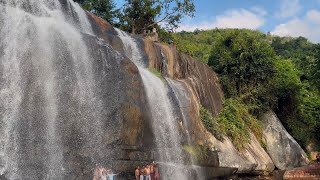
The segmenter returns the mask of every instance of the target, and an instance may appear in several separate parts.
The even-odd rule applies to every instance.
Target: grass
[[[160,81],[164,81],[162,82],[166,83],[166,81],[162,75],[161,72],[160,72],[154,68],[149,68],[150,72],[151,72],[156,76],[162,80]]]

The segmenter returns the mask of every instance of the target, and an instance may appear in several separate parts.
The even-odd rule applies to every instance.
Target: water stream
[[[164,81],[152,73],[147,67],[144,63],[142,54],[135,39],[130,36],[126,33],[117,29],[118,34],[124,45],[125,50],[126,54],[137,66],[143,81],[152,115],[152,125],[153,131],[155,135],[155,141],[156,147],[160,157],[159,162],[165,163],[171,167],[161,176],[165,179],[177,179],[181,180],[188,179],[187,175],[182,168],[179,168],[179,164],[182,165],[183,163],[181,145],[177,117],[175,116],[172,103],[170,102],[168,86]]]
[[[64,179],[66,166],[63,148],[65,130],[69,123],[80,132],[84,147],[93,147],[102,142],[102,134],[100,117],[101,103],[96,98],[94,80],[92,69],[92,58],[83,39],[83,34],[91,34],[92,30],[86,15],[79,5],[69,0],[64,1],[64,5],[58,0],[0,0],[0,7],[0,140],[0,179],[4,176],[9,179]],[[73,13],[73,18],[68,18],[63,9]],[[96,119],[90,126],[83,125],[91,119]],[[91,132],[97,132],[93,136]],[[68,6],[62,8],[66,3]]]

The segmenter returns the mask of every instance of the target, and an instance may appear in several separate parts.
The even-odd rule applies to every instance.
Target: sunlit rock
[[[300,146],[295,140],[285,129],[277,117],[274,112],[270,111],[266,113],[262,116],[264,134],[266,141],[266,145],[267,151],[276,167],[281,170],[283,170],[301,166],[305,165],[309,163],[307,156],[303,150]]]

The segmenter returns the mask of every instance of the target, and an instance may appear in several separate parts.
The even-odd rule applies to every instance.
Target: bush
[[[262,146],[264,145],[263,140],[263,136],[261,123],[253,116],[249,112],[249,107],[241,102],[240,100],[236,99],[228,98],[224,103],[224,109],[219,115],[217,119],[219,126],[223,128],[222,130],[230,138],[234,145],[240,151],[246,144],[250,142],[250,136],[249,132],[251,131],[258,139]]]
[[[207,130],[215,136],[218,140],[222,141],[223,139],[223,132],[221,131],[219,126],[216,120],[216,119],[213,118],[211,113],[204,107],[201,105],[199,110],[200,118]]]

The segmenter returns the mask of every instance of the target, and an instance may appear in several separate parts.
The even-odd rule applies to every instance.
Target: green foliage
[[[182,31],[183,32],[173,34],[173,37],[174,41],[177,45],[177,49],[180,51],[190,55],[202,62],[207,63],[211,52],[212,45],[216,38],[216,37],[220,35],[220,32],[217,30],[203,31],[199,30],[194,33]]]
[[[313,81],[314,85],[318,88],[318,91],[320,91],[320,51],[317,55],[317,60],[316,58],[315,65],[313,67],[311,76],[312,76]],[[318,45],[318,49],[320,49],[320,45]]]
[[[272,46],[275,50],[278,55],[286,59],[291,59],[296,67],[300,70],[302,80],[306,80],[313,84],[314,86],[318,87],[318,91],[320,88],[319,82],[320,76],[320,70],[319,72],[320,66],[320,45],[311,43],[307,39],[303,37],[293,38],[289,38],[273,37]]]
[[[220,128],[220,127],[217,122],[216,119],[213,118],[212,115],[206,108],[201,105],[199,110],[200,118],[202,121],[207,130],[213,134],[218,140],[222,141],[223,139],[223,134],[224,134]]]
[[[213,118],[211,114],[207,109],[202,106],[200,108],[200,117],[204,125],[208,131],[212,133],[215,137],[221,141],[223,140],[223,136],[226,135],[231,138],[231,140],[237,149],[240,150],[248,143],[250,142],[250,136],[249,132],[252,132],[257,138],[262,145],[264,144],[263,140],[263,136],[262,129],[260,122],[253,116],[249,112],[250,107],[240,102],[240,100],[229,98],[224,103],[224,110],[220,113],[218,118]]]
[[[156,76],[161,79],[164,83],[166,82],[164,78],[161,73],[162,72],[160,72],[154,68],[149,68],[150,72],[151,72]]]
[[[184,15],[192,17],[194,13],[195,9],[194,5],[193,0],[127,0],[121,12],[118,17],[119,21],[117,25],[124,30],[128,31],[134,34],[137,33],[141,33],[145,30],[155,27],[159,26],[160,22],[168,30],[172,30],[173,28],[177,28],[179,23],[181,19]]]
[[[300,122],[296,125],[290,122],[289,126],[293,131],[294,134],[299,134],[299,136],[297,136],[298,140],[304,144],[301,144],[305,146],[311,143],[316,142],[320,142],[319,134],[320,122],[320,96],[317,91],[311,90],[306,89],[308,88],[303,88],[299,93],[299,102],[297,108],[297,117],[299,121]]]
[[[141,33],[148,28],[149,25],[154,23],[154,19],[161,11],[161,7],[153,0],[126,0],[120,16],[119,17],[119,25],[122,29],[130,32],[134,34],[137,33]]]
[[[242,29],[218,29],[205,31],[197,29],[193,32],[182,32],[173,34],[174,40],[177,45],[177,49],[192,56],[201,61],[207,63],[217,72],[226,97],[228,98],[224,105],[224,111],[220,114],[218,124],[220,128],[224,123],[229,135],[235,142],[246,142],[246,138],[242,141],[239,135],[247,138],[247,134],[243,127],[249,126],[239,119],[247,113],[253,117],[257,116],[270,108],[274,110],[289,132],[299,143],[305,147],[308,143],[320,144],[320,122],[319,114],[320,78],[320,44],[314,44],[302,37],[295,38],[287,37],[279,37],[268,34],[266,35],[260,32]],[[241,110],[242,106],[247,108]],[[239,112],[235,112],[237,108]],[[226,132],[226,128],[222,131]]]
[[[77,1],[81,3],[82,8],[87,10],[93,13],[109,22],[110,24],[114,24],[114,20],[116,15],[118,12],[119,11],[115,9],[115,5],[113,1],[114,0],[80,0],[82,1]]]
[[[157,29],[159,40],[164,43],[167,43],[169,39],[173,39],[172,34],[173,33],[171,33],[166,30],[162,28],[158,27]]]
[[[260,122],[253,116],[249,112],[249,107],[241,102],[241,100],[229,98],[224,103],[224,108],[217,119],[218,123],[227,136],[230,137],[233,143],[238,150],[241,150],[250,140],[250,136],[249,132],[252,132],[263,145],[263,139],[262,128]]]
[[[224,111],[220,114],[218,123],[219,127],[225,124],[229,132],[227,135],[232,137],[233,141],[241,141],[239,134],[247,137],[246,130],[242,131],[246,124],[239,120],[241,116],[245,116],[247,112],[255,117],[272,107],[289,132],[299,143],[305,147],[308,143],[320,144],[320,122],[319,114],[320,78],[320,44],[314,44],[302,37],[295,38],[287,37],[279,37],[268,34],[266,35],[260,32],[242,29],[218,29],[205,31],[197,29],[193,32],[183,32],[172,34],[177,45],[177,49],[192,56],[201,61],[207,63],[217,72],[226,97],[228,98],[224,105]],[[242,105],[238,107],[240,105],[232,101],[236,101]],[[246,108],[241,110],[241,106]]]
[[[181,149],[189,153],[195,160],[199,161],[203,161],[207,159],[208,157],[207,153],[209,149],[207,147],[200,145],[193,146],[187,145],[183,145]]]
[[[277,59],[275,61],[275,75],[273,78],[273,85],[275,89],[276,96],[279,98],[286,98],[291,97],[297,93],[301,88],[302,84],[300,80],[300,73],[291,60],[287,60]]]
[[[267,83],[274,73],[273,62],[275,55],[272,48],[264,38],[265,36],[259,32],[251,31],[234,30],[234,31],[227,32],[217,40],[213,45],[212,52],[208,62],[208,65],[212,67],[221,77],[228,79],[228,83],[230,83],[232,87],[237,94],[227,94],[227,97],[246,94],[255,89],[255,90]],[[222,84],[225,88],[230,85],[226,85]]]
[[[79,2],[83,8],[105,19],[110,23],[115,26],[125,31],[130,32],[134,34],[141,33],[145,30],[151,29],[154,27],[159,27],[160,23],[168,30],[172,31],[173,29],[178,27],[180,21],[184,16],[188,16],[193,17],[195,10],[195,8],[193,0],[125,0],[123,7],[119,9],[115,9],[115,5],[113,0],[76,0],[76,2]]]
[[[220,82],[227,98],[239,99],[242,103],[247,105],[249,112],[253,115],[257,116],[267,110],[274,100],[273,96],[269,91],[270,82],[275,72],[274,65],[275,54],[270,44],[266,39],[264,34],[256,31],[234,29],[232,30],[226,30],[218,36],[212,44],[211,54],[209,58],[208,65],[210,66],[219,74]]]

